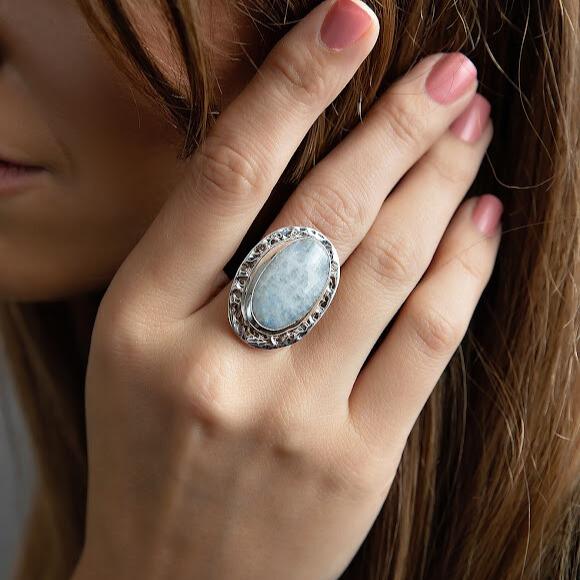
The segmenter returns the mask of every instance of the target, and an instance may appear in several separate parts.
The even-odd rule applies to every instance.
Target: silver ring
[[[340,269],[338,255],[334,246],[328,238],[314,228],[299,226],[289,226],[275,230],[258,242],[247,255],[239,267],[231,284],[228,303],[228,316],[231,327],[240,338],[252,347],[271,349],[288,346],[302,339],[319,321],[332,301],[339,283]]]

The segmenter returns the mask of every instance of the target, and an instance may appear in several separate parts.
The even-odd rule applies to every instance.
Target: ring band
[[[289,226],[275,230],[258,242],[249,252],[239,267],[231,284],[228,303],[228,316],[231,327],[240,338],[252,347],[271,349],[288,346],[302,339],[321,318],[332,301],[339,283],[340,269],[337,251],[328,238],[314,228],[299,226]]]

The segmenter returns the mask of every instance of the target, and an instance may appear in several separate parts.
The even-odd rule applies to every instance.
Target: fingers
[[[212,284],[236,249],[311,125],[344,87],[376,42],[379,25],[375,14],[360,0],[327,0],[315,8],[274,47],[253,79],[221,115],[205,141],[193,157],[188,178],[164,206],[154,222],[126,260],[113,283],[123,286],[124,300],[130,301],[127,294],[135,296],[151,318],[161,311],[164,317],[185,318],[204,302],[213,288]]]
[[[424,404],[466,332],[473,313],[492,272],[500,241],[501,225],[494,226],[501,213],[502,204],[495,196],[487,195],[478,198],[471,198],[461,206],[447,231],[428,271],[404,305],[392,328],[358,377],[349,400],[351,423],[371,445],[383,450],[401,449]],[[473,219],[485,230],[481,232]]]
[[[364,361],[385,328],[426,271],[451,220],[477,173],[493,132],[489,116],[489,103],[479,94],[451,127],[405,176],[383,204],[371,228],[341,270],[341,281],[332,305],[323,318],[311,332],[312,338],[308,346],[303,343],[293,347],[296,354],[324,359],[330,367],[339,363],[344,374],[352,378],[352,385]]]
[[[342,263],[366,234],[374,220],[385,198],[400,179],[448,128],[453,121],[466,107],[473,98],[477,84],[475,66],[461,53],[431,55],[425,59],[392,86],[373,107],[360,125],[307,175],[269,228],[267,233],[285,225],[306,225],[320,230],[332,240]]]

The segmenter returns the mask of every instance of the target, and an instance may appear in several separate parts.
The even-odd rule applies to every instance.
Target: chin
[[[16,302],[31,303],[64,301],[94,292],[100,292],[108,286],[109,280],[105,280],[88,277],[72,276],[70,271],[55,271],[57,275],[47,276],[45,272],[17,267],[11,269],[3,268],[0,260],[0,270],[4,273],[0,279],[0,302]]]

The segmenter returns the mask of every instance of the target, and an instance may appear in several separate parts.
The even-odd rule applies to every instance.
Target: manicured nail
[[[337,0],[331,7],[324,20],[320,32],[322,41],[327,47],[338,50],[343,49],[352,44],[364,34],[371,24],[372,20],[371,15],[356,0]]]
[[[488,236],[494,234],[495,231],[503,211],[503,204],[498,198],[490,194],[484,194],[478,198],[472,214],[472,219],[478,230],[482,233]]]
[[[487,100],[479,94],[476,94],[470,104],[452,124],[450,127],[451,132],[460,139],[468,143],[476,142],[481,136],[490,116],[491,106]]]
[[[460,53],[451,53],[444,56],[436,62],[427,79],[426,84],[426,89],[429,95],[436,101],[441,104],[448,104],[459,98],[470,88],[477,77],[477,70],[474,64],[464,55]]]

